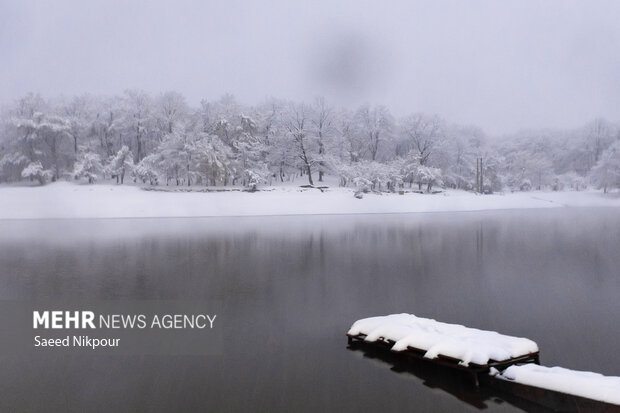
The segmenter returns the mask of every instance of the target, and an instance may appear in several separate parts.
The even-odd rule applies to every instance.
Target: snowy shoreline
[[[316,189],[304,189],[296,186],[267,188],[268,190],[253,193],[238,191],[214,192],[188,192],[143,190],[136,186],[103,184],[85,185],[61,182],[39,187],[24,187],[6,186],[0,187],[0,219],[101,218],[215,217],[344,214],[381,214],[433,212],[456,212],[494,210],[571,207],[620,207],[620,198],[615,194],[604,195],[599,191],[567,192],[524,192],[504,194],[479,195],[463,191],[449,191],[437,194],[366,194],[363,199],[355,199],[353,189],[332,187],[322,192]]]

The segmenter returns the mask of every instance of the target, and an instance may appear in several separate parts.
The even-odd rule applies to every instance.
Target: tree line
[[[111,178],[121,185],[127,181],[153,185],[257,186],[294,181],[302,177],[310,185],[321,185],[327,176],[336,177],[339,185],[367,191],[395,191],[407,188],[430,192],[439,187],[481,191],[578,190],[591,186],[606,190],[620,187],[620,126],[603,119],[595,119],[581,127],[569,130],[532,130],[490,139],[479,127],[452,123],[436,115],[416,113],[398,119],[384,106],[363,105],[353,110],[335,107],[320,97],[309,103],[269,99],[255,106],[242,105],[230,94],[213,101],[202,100],[198,107],[190,107],[181,93],[169,92],[154,96],[140,90],[128,90],[119,96],[103,97],[86,95],[48,100],[37,94],[29,94],[2,109],[0,116],[0,182],[36,181],[42,184],[58,180],[84,180],[90,183]],[[479,185],[476,161],[483,158],[483,189]]]

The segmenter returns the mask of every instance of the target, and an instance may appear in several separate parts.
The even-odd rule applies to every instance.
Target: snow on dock
[[[395,352],[402,352],[406,351],[423,352],[423,357],[429,359],[447,359],[456,361],[460,367],[482,367],[495,366],[501,364],[511,364],[515,362],[529,360],[538,361],[538,346],[534,341],[524,338],[508,336],[492,331],[486,331],[454,324],[439,322],[432,319],[422,318],[409,314],[394,314],[386,316],[366,318],[356,321],[347,333],[349,339],[356,339],[368,342],[381,342],[391,345],[391,350]]]
[[[401,355],[426,359],[435,364],[463,370],[473,375],[476,386],[480,385],[480,379],[484,379],[482,383],[543,405],[560,406],[560,410],[588,410],[618,411],[615,406],[620,404],[620,377],[604,376],[597,373],[571,370],[559,367],[545,367],[539,365],[539,349],[535,342],[526,338],[515,337],[454,324],[450,324],[409,314],[394,314],[383,316],[360,319],[353,324],[347,333],[349,343],[359,342],[381,347]]]
[[[620,405],[620,377],[612,376],[604,376],[597,373],[572,370],[560,367],[546,367],[533,364],[525,364],[523,365],[513,365],[504,370],[501,374],[496,374],[496,378],[514,382],[521,384],[559,392],[613,404]]]

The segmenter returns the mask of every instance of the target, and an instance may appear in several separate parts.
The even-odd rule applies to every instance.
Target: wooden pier
[[[465,369],[455,368],[453,364],[438,364],[435,360],[417,356],[411,357],[405,356],[400,352],[391,351],[387,345],[376,342],[369,342],[350,337],[348,350],[355,352],[360,352],[367,358],[384,363],[396,374],[408,374],[422,381],[425,386],[435,390],[440,390],[477,409],[485,409],[496,402],[497,398],[522,410],[535,412],[540,411],[620,413],[620,406],[588,398],[527,385],[502,379],[488,374],[479,374],[479,386],[475,386],[471,379],[471,373]]]
[[[557,367],[540,367],[540,356],[537,344],[529,339],[504,335],[491,331],[480,330],[459,325],[443,323],[409,314],[392,314],[392,315],[362,319],[355,322],[346,334],[349,349],[382,354],[400,366],[397,370],[402,370],[402,365],[427,366],[423,369],[414,366],[412,374],[420,376],[419,372],[428,369],[440,373],[453,371],[458,374],[445,374],[461,380],[469,376],[472,380],[464,380],[479,394],[493,392],[501,393],[505,399],[520,400],[512,403],[516,405],[527,403],[562,411],[589,411],[620,412],[620,377],[608,376],[590,372],[583,372]],[[456,394],[458,398],[468,402],[468,396],[463,396],[460,390]],[[483,402],[474,398],[476,407],[484,406]]]
[[[361,341],[366,343],[402,356],[408,358],[419,360],[424,360],[437,365],[457,369],[469,373],[472,377],[475,386],[480,386],[480,374],[488,375],[492,367],[498,370],[502,370],[514,364],[521,363],[533,363],[540,364],[540,359],[539,352],[534,352],[516,357],[503,360],[491,360],[487,363],[482,365],[474,363],[470,363],[466,366],[462,364],[460,360],[449,356],[441,355],[433,359],[424,357],[426,350],[408,346],[406,350],[396,351],[391,348],[397,343],[393,340],[381,337],[377,340],[370,342],[366,341],[367,334],[359,334],[355,335],[347,334],[348,342],[350,345],[355,341]]]

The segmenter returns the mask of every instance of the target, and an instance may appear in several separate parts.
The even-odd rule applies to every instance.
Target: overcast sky
[[[48,1],[0,0],[0,102],[9,102],[27,92],[39,92],[49,97],[82,93],[117,94],[130,87],[157,93],[168,90],[180,90],[192,105],[204,98],[215,99],[228,91],[245,103],[254,104],[269,96],[306,100],[322,94],[335,104],[354,107],[364,102],[386,104],[396,116],[419,111],[439,114],[454,122],[479,125],[490,133],[505,133],[532,127],[574,127],[600,115],[614,121],[620,120],[620,1],[496,1],[360,1],[310,0],[244,1],[111,1]]]

